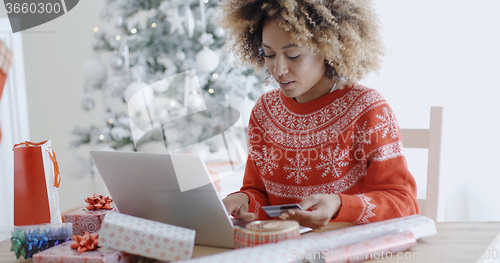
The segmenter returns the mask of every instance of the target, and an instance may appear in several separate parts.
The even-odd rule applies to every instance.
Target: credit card
[[[302,209],[299,204],[284,204],[286,205],[281,205],[265,206],[261,208],[271,217],[278,217],[280,216],[282,212],[288,211],[290,209],[297,209],[302,210]]]

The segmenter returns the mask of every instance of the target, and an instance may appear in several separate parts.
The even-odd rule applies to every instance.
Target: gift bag
[[[58,189],[60,182],[59,168],[57,162],[55,154],[51,146],[50,139],[39,143],[27,142],[29,141],[14,145],[13,149],[14,153],[14,225],[18,226],[25,225],[31,225],[45,223],[62,223],[59,207],[59,200]]]

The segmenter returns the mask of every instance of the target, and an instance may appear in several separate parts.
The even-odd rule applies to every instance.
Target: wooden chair
[[[427,179],[426,198],[417,200],[420,207],[420,214],[429,217],[436,221],[444,221],[443,214],[442,212],[438,217],[439,208],[444,209],[444,207],[440,207],[439,202],[445,200],[440,200],[439,196],[440,162],[442,127],[442,107],[431,107],[430,118],[430,124],[429,129],[401,129],[401,133],[403,144],[403,148],[413,148],[428,149],[428,162]]]

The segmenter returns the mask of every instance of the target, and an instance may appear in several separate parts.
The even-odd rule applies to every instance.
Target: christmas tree
[[[127,104],[132,96],[141,89],[149,100],[154,97],[156,104],[165,105],[157,108],[159,112],[153,113],[161,118],[171,120],[204,108],[223,107],[235,107],[244,115],[248,115],[248,110],[256,99],[264,92],[265,87],[262,77],[256,75],[254,71],[244,66],[235,66],[232,62],[232,56],[223,49],[226,38],[224,31],[212,22],[217,4],[216,0],[108,0],[101,14],[102,20],[117,27],[112,30],[94,29],[96,40],[94,47],[95,53],[109,52],[113,53],[107,63],[112,72],[107,77],[107,66],[98,58],[92,58],[84,64],[85,92],[89,93],[98,90],[103,94],[105,111],[103,126],[75,127],[72,132],[77,137],[71,144],[72,148],[85,144],[95,145],[104,144],[114,149],[120,149],[134,144],[130,122],[133,117],[129,111]],[[209,131],[187,127],[188,123],[176,122],[179,138],[170,140],[169,144],[182,143],[188,137],[200,142],[202,138],[210,138]],[[152,132],[142,134],[141,141],[161,141],[165,134],[160,128]],[[94,100],[87,94],[82,100],[81,107],[88,112],[94,108]],[[186,91],[186,76],[199,83],[200,90],[193,89]],[[211,153],[219,150],[208,142]],[[247,125],[247,119],[243,117],[243,123]]]

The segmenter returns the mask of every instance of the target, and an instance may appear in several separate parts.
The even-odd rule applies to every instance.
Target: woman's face
[[[279,85],[284,95],[295,99],[299,103],[303,103],[311,101],[329,93],[334,81],[325,75],[325,60],[324,56],[312,53],[309,48],[297,45],[292,42],[288,33],[278,26],[277,22],[273,19],[268,19],[264,24],[262,36],[262,43],[265,55],[265,65]]]

